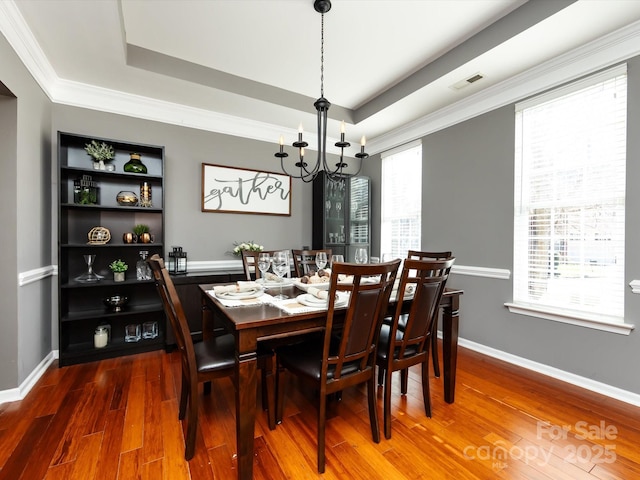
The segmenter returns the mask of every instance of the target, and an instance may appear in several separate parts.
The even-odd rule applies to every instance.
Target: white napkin
[[[326,290],[322,290],[315,287],[309,287],[307,291],[308,294],[312,295],[317,298],[325,300],[329,299],[328,298],[328,291]]]
[[[271,303],[275,304],[275,300],[272,296],[265,293],[257,297],[243,299],[221,298],[216,295],[213,290],[209,290],[208,293],[216,298],[223,306],[228,307],[240,307]]]
[[[413,296],[415,289],[415,285],[413,284],[407,284],[405,287],[405,291],[403,295],[403,299],[405,297],[409,297]],[[392,288],[392,291],[390,297],[392,299],[396,299],[397,297],[400,281],[400,279],[396,279]]]
[[[261,288],[259,284],[254,281],[238,281],[236,285],[231,285],[215,286],[213,290],[216,295],[219,294],[231,292],[236,292],[236,293],[252,291],[253,290],[257,290]]]

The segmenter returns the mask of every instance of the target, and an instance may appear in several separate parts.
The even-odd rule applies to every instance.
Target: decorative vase
[[[117,203],[122,206],[134,206],[138,205],[138,198],[134,192],[130,191],[121,191],[117,194],[116,199]]]
[[[136,153],[131,153],[129,162],[125,163],[123,168],[125,172],[134,173],[147,174],[147,167],[141,162],[140,158],[140,154]]]
[[[141,233],[138,237],[138,243],[143,243],[147,244],[148,243],[152,243],[152,238],[150,233],[146,232],[145,233]]]
[[[127,244],[137,243],[138,238],[136,234],[134,233],[128,232],[123,234],[123,242]]]
[[[124,282],[125,280],[125,272],[114,272],[114,281],[117,282]]]

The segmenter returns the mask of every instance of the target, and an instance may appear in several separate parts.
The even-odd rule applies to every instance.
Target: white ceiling
[[[320,95],[320,14],[313,9],[313,0],[1,0],[0,26],[15,33],[6,37],[22,39],[16,49],[50,97],[57,102],[124,113],[132,98],[149,109],[140,115],[152,118],[154,108],[175,107],[175,123],[191,124],[187,117],[215,115],[228,127],[210,129],[248,137],[242,128],[264,128],[263,138],[276,140],[281,132],[290,144],[301,121],[307,132],[315,132],[315,111],[312,103]],[[332,102],[330,135],[338,137],[338,121],[346,120],[348,140],[355,144],[362,134],[375,143],[376,139],[496,87],[527,71],[640,20],[640,0],[333,0],[332,9],[325,16],[324,69],[324,95]],[[485,78],[456,91],[452,85],[480,72]]]

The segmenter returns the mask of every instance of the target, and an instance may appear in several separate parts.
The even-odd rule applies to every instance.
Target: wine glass
[[[332,255],[331,259],[331,263],[332,267],[335,263],[343,263],[344,261],[344,257],[345,256],[337,254],[339,255]]]
[[[265,278],[266,273],[270,268],[270,257],[269,253],[264,252],[259,254],[258,259],[258,269],[260,270],[263,283],[267,282],[266,281],[266,276]]]
[[[327,264],[328,260],[326,252],[317,252],[315,258],[315,262],[318,269],[319,270],[324,269]]]
[[[280,251],[273,254],[273,268],[274,272],[280,279],[280,281],[283,282],[283,278],[286,274],[289,267],[288,257],[287,253],[283,251]],[[280,293],[273,298],[281,300],[289,298],[288,296],[282,294],[282,283],[280,285]]]
[[[367,263],[368,258],[367,249],[362,247],[356,249],[355,256],[355,262],[359,264],[363,264]]]

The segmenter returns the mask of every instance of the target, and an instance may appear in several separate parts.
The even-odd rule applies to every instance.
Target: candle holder
[[[145,181],[140,183],[140,193],[139,204],[141,207],[145,207],[149,208],[152,207],[152,192],[151,185]]]

